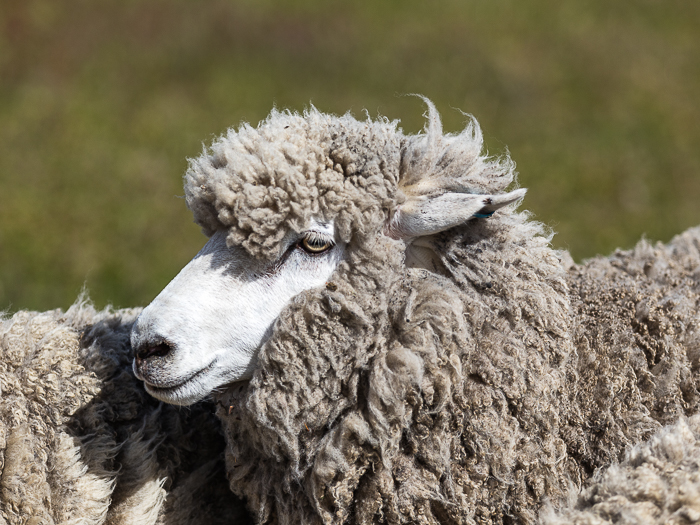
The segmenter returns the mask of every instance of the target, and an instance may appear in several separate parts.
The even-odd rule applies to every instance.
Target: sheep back
[[[0,521],[3,525],[65,523],[148,524],[230,523],[244,515],[240,505],[228,491],[220,455],[224,444],[210,406],[200,405],[184,412],[151,399],[131,372],[130,327],[139,310],[97,311],[81,302],[64,312],[58,310],[41,313],[22,311],[0,322],[0,392]]]
[[[570,266],[568,277],[572,307],[572,334],[576,350],[567,366],[568,395],[570,408],[563,432],[569,454],[581,465],[583,479],[602,467],[622,460],[626,449],[647,439],[662,426],[674,423],[681,417],[698,413],[700,376],[700,228],[693,228],[675,238],[667,245],[641,240],[633,250],[617,251],[610,257],[596,257],[579,266]]]

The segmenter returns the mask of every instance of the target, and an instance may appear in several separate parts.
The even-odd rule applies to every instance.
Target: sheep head
[[[482,140],[478,126],[472,122],[460,136],[443,135],[437,110],[426,100],[429,110],[426,134],[405,137],[392,121],[382,120],[360,122],[349,116],[328,116],[313,109],[301,115],[275,111],[255,129],[247,125],[222,137],[190,163],[185,182],[187,204],[210,241],[145,310],[134,325],[131,342],[135,352],[134,371],[152,395],[164,401],[183,405],[193,403],[227,384],[252,378],[260,349],[274,334],[274,323],[289,304],[309,290],[337,286],[331,282],[340,267],[364,263],[356,253],[384,253],[383,265],[399,259],[399,266],[436,268],[431,236],[474,219],[489,217],[498,209],[521,199],[525,190],[500,193],[513,180],[512,165],[481,156]]]
[[[321,286],[329,279],[343,256],[345,243],[335,238],[333,225],[313,222],[303,232],[287,234],[281,242],[284,249],[282,256],[273,261],[256,259],[239,246],[227,247],[225,230],[217,231],[194,258],[141,314],[132,332],[132,345],[135,351],[134,370],[152,396],[167,402],[184,405],[196,402],[222,385],[251,377],[258,349],[270,335],[275,320],[290,300],[305,290]]]

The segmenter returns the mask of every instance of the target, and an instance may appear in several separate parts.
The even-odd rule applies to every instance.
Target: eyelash
[[[307,253],[313,255],[317,255],[326,252],[335,246],[335,242],[325,235],[315,232],[308,232],[303,239],[298,242],[297,246]]]

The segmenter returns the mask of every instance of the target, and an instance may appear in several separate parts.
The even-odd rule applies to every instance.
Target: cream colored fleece
[[[185,410],[162,404],[149,397],[131,371],[130,327],[139,310],[97,311],[82,300],[65,312],[58,310],[41,313],[22,311],[0,322],[0,525],[93,524],[125,525],[247,523],[246,515],[239,501],[228,491],[223,471],[223,443],[212,405],[204,403]]]

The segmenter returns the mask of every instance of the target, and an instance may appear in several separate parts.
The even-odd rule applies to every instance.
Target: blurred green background
[[[382,115],[401,120],[405,132],[421,130],[424,108],[418,99],[401,95],[420,92],[435,101],[448,131],[460,130],[466,119],[457,109],[473,114],[481,123],[490,153],[510,152],[518,167],[521,185],[530,188],[524,205],[559,232],[553,241],[579,259],[632,246],[641,236],[664,241],[700,221],[700,3],[696,0],[557,1],[531,0],[272,1],[110,0],[3,0],[0,5],[0,310],[67,308],[85,284],[97,305],[146,305],[205,242],[184,204],[181,183],[187,158],[199,155],[203,144],[243,120],[256,124],[274,106],[301,110],[311,102],[325,112]]]

